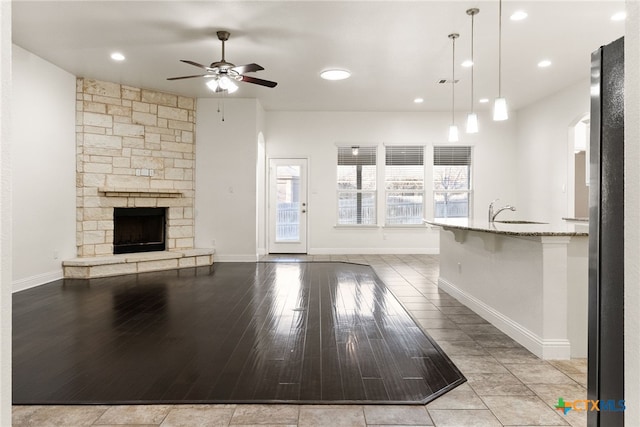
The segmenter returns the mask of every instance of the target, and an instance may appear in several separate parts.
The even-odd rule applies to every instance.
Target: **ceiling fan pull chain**
[[[221,115],[221,121],[223,122],[225,121],[224,114],[224,98],[226,95],[226,93],[224,91],[222,94],[222,98],[218,98],[217,114]],[[221,107],[222,104],[222,109]]]

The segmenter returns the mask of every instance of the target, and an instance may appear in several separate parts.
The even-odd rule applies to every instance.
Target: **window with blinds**
[[[433,167],[434,179],[433,185],[434,193],[434,218],[468,218],[471,211],[472,184],[471,179],[472,153],[471,147],[465,146],[434,146],[434,163]]]
[[[348,147],[338,147],[337,164],[337,190],[338,208],[337,225],[373,225],[377,224],[376,202],[377,158],[377,146],[350,146]]]
[[[424,146],[386,146],[385,151],[385,202],[386,208],[385,225],[401,225],[422,224],[424,212],[425,175],[424,168]]]

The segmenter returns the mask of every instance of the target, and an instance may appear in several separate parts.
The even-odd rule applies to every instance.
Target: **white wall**
[[[256,220],[256,242],[258,255],[263,255],[267,253],[266,230],[267,213],[266,206],[267,183],[266,144],[264,129],[266,129],[266,114],[259,102],[256,106],[257,113],[258,133],[257,161],[256,192],[257,215]]]
[[[626,24],[625,47],[625,213],[625,322],[625,399],[628,403],[625,415],[625,425],[636,426],[640,425],[640,368],[640,310],[640,241],[640,171],[638,165],[640,161],[640,2],[628,0],[626,6],[628,16]]]
[[[257,226],[256,215],[256,193],[257,179],[256,169],[258,153],[258,119],[259,103],[254,99],[224,99],[224,122],[218,112],[219,100],[199,98],[197,102],[196,115],[196,199],[195,203],[196,247],[215,247],[216,251],[215,257],[216,261],[255,261],[257,252],[256,233]]]
[[[12,334],[11,257],[11,216],[11,175],[10,148],[11,122],[10,118],[11,104],[11,11],[11,2],[4,1],[0,3],[0,168],[0,425],[5,426],[11,425],[12,379],[11,373],[12,353]]]
[[[48,282],[62,277],[61,261],[76,257],[75,237],[76,233],[76,183],[75,179],[76,159],[75,126],[75,77],[63,70],[19,47],[13,45],[12,155],[13,171],[13,289],[17,290]]]
[[[569,181],[568,172],[568,158],[574,154],[568,150],[569,127],[590,111],[589,94],[589,80],[583,80],[551,96],[518,111],[517,122],[517,155],[515,159],[517,167],[518,195],[517,206],[523,218],[544,221],[558,221],[567,215],[568,205],[567,185]]]
[[[401,228],[381,227],[360,229],[335,227],[337,210],[336,193],[336,144],[359,145],[376,144],[380,145],[379,156],[383,156],[382,144],[426,144],[427,182],[432,175],[432,145],[445,145],[450,117],[448,113],[388,113],[308,112],[267,112],[267,158],[301,157],[309,159],[309,228],[308,243],[309,253],[438,253],[438,231],[423,228]],[[515,170],[515,120],[498,123],[492,122],[486,114],[480,114],[481,133],[474,135],[461,134],[460,145],[474,145],[474,217],[486,218],[488,202],[498,197],[505,203],[514,203],[516,199]],[[383,221],[382,213],[384,194],[379,180],[378,198],[379,222]],[[427,202],[426,217],[432,216],[433,205]],[[461,114],[457,119],[460,124],[464,121]],[[384,165],[383,157],[377,164]],[[428,193],[427,200],[433,197]]]

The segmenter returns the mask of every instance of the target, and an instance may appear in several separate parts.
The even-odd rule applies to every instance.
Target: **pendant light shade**
[[[452,82],[451,80],[452,88],[452,95],[451,118],[451,125],[449,126],[448,141],[451,142],[459,142],[459,134],[457,126],[455,124],[455,41],[460,35],[456,33],[453,33],[448,36],[452,41]]]
[[[472,112],[468,114],[467,118],[466,127],[466,132],[469,133],[477,133],[478,131],[478,121],[477,114]]]
[[[475,67],[474,56],[474,16],[479,13],[479,8],[471,8],[466,11],[467,14],[471,16],[471,85],[470,112],[467,117],[466,132],[472,134],[478,132],[478,120],[477,115],[474,111],[474,71]]]
[[[458,127],[454,124],[453,124],[449,126],[448,141],[451,142],[458,142],[459,140],[459,134]]]
[[[508,112],[507,103],[505,98],[500,97],[495,99],[493,113],[493,121],[503,121],[508,119]]]
[[[493,121],[502,121],[508,119],[508,111],[506,99],[502,97],[501,88],[501,44],[502,36],[501,38],[502,16],[502,0],[499,0],[499,23],[498,36],[499,44],[498,55],[499,59],[498,68],[498,97],[495,99],[493,113]]]

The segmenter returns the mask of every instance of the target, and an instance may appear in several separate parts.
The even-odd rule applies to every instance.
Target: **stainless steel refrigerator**
[[[588,400],[599,401],[599,412],[594,409],[588,412],[588,427],[615,427],[624,425],[624,38],[602,47],[592,54],[591,87],[590,171],[589,208],[589,303]]]

